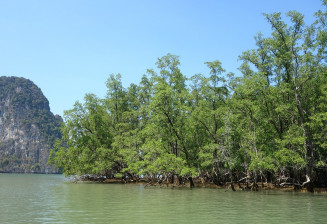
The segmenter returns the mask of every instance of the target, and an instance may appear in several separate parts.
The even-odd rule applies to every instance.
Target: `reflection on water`
[[[148,188],[138,185],[100,184],[75,184],[68,182],[62,175],[54,175],[0,174],[0,223],[136,223],[280,223],[326,223],[327,219],[326,209],[327,205],[327,194],[292,193],[271,191],[251,192],[236,192],[213,189],[182,189]]]

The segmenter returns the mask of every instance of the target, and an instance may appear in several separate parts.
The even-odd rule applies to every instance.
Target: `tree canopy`
[[[93,174],[113,177],[118,174],[134,178],[147,178],[154,181],[169,179],[198,177],[217,184],[232,183],[245,184],[255,189],[258,181],[268,181],[279,185],[292,185],[298,187],[306,187],[311,192],[314,186],[326,186],[326,180],[322,178],[327,169],[327,112],[326,108],[327,94],[326,48],[327,38],[327,11],[318,11],[315,15],[317,20],[311,25],[304,24],[303,15],[295,11],[291,11],[286,15],[291,23],[283,22],[280,13],[264,14],[265,18],[272,28],[271,36],[265,37],[260,33],[255,37],[256,48],[242,53],[239,58],[242,62],[240,69],[242,76],[226,73],[219,61],[205,62],[208,68],[208,75],[197,74],[189,78],[181,73],[179,56],[168,54],[158,59],[155,70],[148,70],[138,85],[132,83],[127,89],[122,86],[121,75],[110,75],[107,81],[108,94],[103,100],[91,94],[87,94],[83,103],[77,102],[71,110],[66,111],[64,117],[65,123],[62,127],[63,140],[57,144],[50,158],[57,167],[61,167],[66,175],[79,174]],[[327,5],[325,0],[323,6]]]

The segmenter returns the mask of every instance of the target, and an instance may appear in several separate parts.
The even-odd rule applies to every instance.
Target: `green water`
[[[75,184],[68,182],[62,175],[38,175],[0,174],[0,223],[113,223],[247,223],[327,223],[327,194],[292,193],[272,191],[250,192],[235,192],[213,189],[182,189],[148,188],[136,185],[100,184]]]

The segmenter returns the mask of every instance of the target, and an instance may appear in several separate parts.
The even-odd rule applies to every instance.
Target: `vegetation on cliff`
[[[327,155],[326,137],[327,133],[327,72],[326,68],[327,20],[327,13],[320,11],[315,14],[317,21],[308,26],[304,24],[303,17],[300,13],[292,11],[287,14],[290,23],[283,22],[280,13],[265,15],[266,20],[271,24],[272,32],[268,38],[259,33],[255,38],[257,48],[242,53],[240,57],[242,77],[236,77],[231,73],[226,73],[219,61],[206,62],[209,71],[207,75],[198,74],[188,79],[181,72],[179,58],[169,54],[157,60],[157,70],[149,70],[138,85],[132,84],[126,89],[122,86],[120,75],[111,75],[107,82],[107,98],[101,99],[92,94],[87,94],[83,103],[77,102],[71,110],[66,111],[64,116],[65,124],[62,128],[63,142],[58,141],[51,155],[51,162],[64,170],[65,175],[75,175],[92,174],[109,177],[122,176],[134,179],[142,177],[154,183],[177,179],[181,181],[188,180],[192,183],[192,177],[198,177],[205,181],[221,185],[228,182],[233,187],[236,182],[242,187],[257,189],[257,182],[271,182],[278,186],[290,185],[298,188],[305,187],[311,192],[315,186],[326,187]],[[326,7],[327,1],[322,4]]]
[[[61,137],[59,128],[62,121],[60,116],[55,116],[51,113],[48,100],[45,97],[40,89],[31,81],[27,79],[15,77],[8,77],[2,76],[0,79],[0,172],[55,172],[55,169],[46,165],[49,153],[49,148],[53,147],[54,140]]]

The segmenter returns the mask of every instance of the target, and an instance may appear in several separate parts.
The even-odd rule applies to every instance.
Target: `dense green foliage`
[[[306,186],[310,191],[315,186],[324,185],[321,175],[327,171],[327,112],[326,108],[327,94],[326,52],[327,36],[327,13],[320,11],[316,13],[316,23],[306,26],[300,13],[292,11],[287,14],[291,24],[282,21],[280,13],[265,15],[266,20],[272,25],[272,34],[268,37],[259,34],[255,37],[257,48],[241,54],[242,65],[240,69],[243,77],[236,77],[230,73],[226,73],[219,61],[206,62],[209,71],[207,76],[199,74],[188,79],[180,71],[178,57],[169,54],[157,60],[157,71],[149,70],[138,85],[132,84],[127,89],[123,88],[120,75],[111,75],[107,82],[108,92],[106,99],[100,99],[93,95],[86,95],[84,103],[76,103],[73,109],[65,112],[65,124],[62,128],[64,142],[59,142],[50,159],[55,165],[64,169],[65,174],[93,174],[111,176],[124,174],[131,178],[144,177],[150,179],[163,179],[175,176],[185,178],[197,176],[220,185],[227,182],[245,182],[256,188],[256,181],[267,181],[282,185],[289,184],[299,187]],[[326,7],[326,0],[322,5]]]

